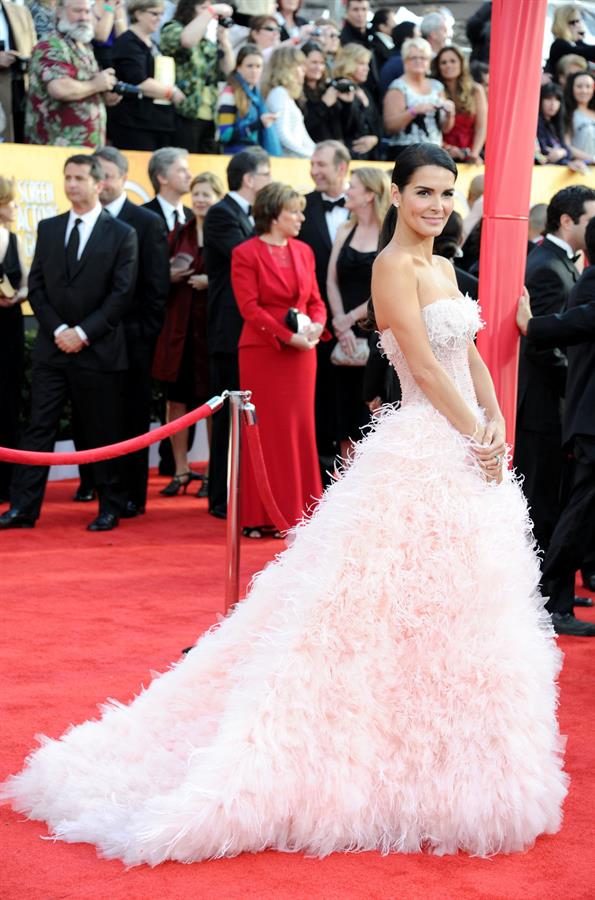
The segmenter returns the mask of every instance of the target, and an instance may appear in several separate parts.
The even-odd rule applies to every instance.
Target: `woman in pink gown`
[[[490,377],[472,341],[481,324],[476,303],[459,295],[449,261],[432,256],[432,245],[452,210],[456,168],[449,155],[435,145],[417,144],[400,154],[393,175],[393,204],[399,207],[396,231],[374,265],[372,292],[382,347],[400,376],[403,398],[401,409],[386,408],[308,521],[294,529],[291,545],[259,574],[246,597],[224,621],[207,632],[182,661],[157,679],[127,706],[111,702],[102,709],[100,718],[69,729],[60,740],[45,740],[2,790],[15,809],[46,823],[58,840],[93,842],[101,854],[132,864],[199,860],[270,848],[319,855],[348,850],[488,854],[524,850],[541,834],[558,831],[567,783],[556,716],[559,651],[538,590],[539,572],[525,499],[505,464],[503,424]]]

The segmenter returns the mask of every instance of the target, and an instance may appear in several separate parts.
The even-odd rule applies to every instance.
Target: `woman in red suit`
[[[315,438],[314,401],[316,370],[316,346],[324,329],[326,310],[317,286],[313,251],[309,246],[295,239],[303,221],[304,198],[290,186],[272,182],[258,193],[253,208],[256,236],[236,247],[232,254],[231,278],[235,297],[244,322],[239,344],[240,387],[251,392],[257,411],[264,458],[273,495],[287,522],[292,526],[322,493],[322,487]],[[261,502],[249,460],[244,453],[241,486],[241,516],[245,536],[256,537],[275,530]],[[311,319],[297,334],[285,322],[291,307]]]

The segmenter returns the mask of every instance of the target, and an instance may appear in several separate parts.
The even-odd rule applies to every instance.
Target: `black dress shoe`
[[[574,606],[585,607],[593,607],[593,599],[586,597],[580,597],[576,596],[574,599]]]
[[[80,503],[92,502],[96,497],[96,491],[92,488],[88,489],[79,487],[76,491],[73,497],[73,502],[82,502]]]
[[[209,510],[209,514],[217,518],[222,519],[227,519],[227,512],[226,508],[222,507],[214,507]]]
[[[580,620],[576,618],[571,614],[565,614],[553,613],[551,617],[553,626],[556,633],[562,635],[585,636],[595,636],[595,624]]]
[[[119,525],[119,518],[115,515],[111,513],[100,513],[87,527],[87,530],[95,532],[108,531],[113,529]]]
[[[16,508],[10,509],[0,516],[0,529],[23,528],[31,528],[35,527],[35,519]]]
[[[120,512],[120,518],[132,518],[136,517],[145,513],[145,507],[137,505],[134,501],[127,501],[125,505],[124,510]]]

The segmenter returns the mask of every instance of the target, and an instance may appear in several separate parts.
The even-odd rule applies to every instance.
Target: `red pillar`
[[[536,133],[541,72],[541,60],[547,0],[493,0],[491,27],[489,107],[486,149],[484,208],[481,245],[479,295],[486,327],[478,336],[478,347],[491,372],[500,404],[507,422],[507,440],[514,441],[519,336],[515,323],[516,302],[524,283],[528,230],[528,215]]]

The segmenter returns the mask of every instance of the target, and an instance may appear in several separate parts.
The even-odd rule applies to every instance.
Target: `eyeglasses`
[[[280,32],[279,28],[275,26],[264,26],[258,30],[262,31],[275,32]]]

